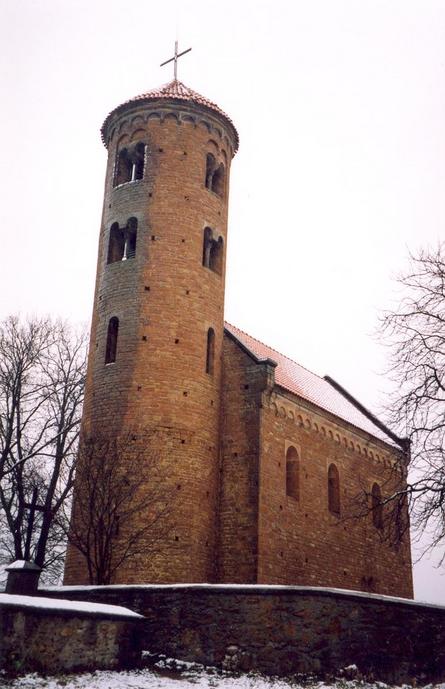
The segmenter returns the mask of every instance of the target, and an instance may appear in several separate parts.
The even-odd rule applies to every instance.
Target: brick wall
[[[331,586],[409,597],[413,595],[409,536],[397,548],[384,541],[382,530],[374,526],[371,513],[362,519],[352,518],[356,511],[354,500],[364,489],[370,491],[374,482],[382,486],[383,495],[389,494],[398,481],[403,481],[400,471],[404,461],[397,450],[274,385],[273,370],[264,363],[258,363],[227,335],[224,344],[224,404],[223,499],[221,505],[221,533],[222,537],[220,581],[243,581],[259,583]],[[299,458],[299,499],[286,495],[286,453],[289,447],[295,447]],[[332,463],[336,464],[340,479],[340,515],[332,514],[328,508],[328,467]]]
[[[270,395],[265,395],[261,413],[260,506],[258,583],[277,583],[340,587],[406,597],[413,597],[411,556],[408,533],[399,547],[393,546],[383,539],[383,532],[374,526],[371,514],[359,519],[353,516],[356,512],[355,497],[365,489],[370,492],[374,482],[381,486],[383,494],[390,494],[401,477],[393,468],[400,466],[398,452],[333,417],[278,391],[271,402]],[[286,495],[286,450],[291,445],[298,451],[300,463],[300,481],[299,500]],[[338,468],[340,483],[340,516],[328,510],[328,468],[332,462]]]
[[[142,642],[145,649],[185,660],[246,670],[254,669],[270,674],[305,673],[323,675],[333,673],[350,664],[356,664],[362,673],[387,682],[425,683],[445,680],[445,608],[374,595],[335,590],[272,586],[225,586],[211,585],[154,586],[72,588],[58,589],[53,595],[124,605],[144,615]]]
[[[218,497],[221,360],[223,329],[225,257],[230,162],[234,151],[232,130],[221,116],[191,103],[165,103],[132,104],[118,114],[109,129],[108,156],[102,224],[101,228],[83,421],[83,433],[123,436],[128,433],[151,438],[146,450],[148,456],[156,454],[166,471],[168,486],[177,491],[169,537],[161,553],[127,560],[121,568],[115,582],[179,581],[215,581],[216,525]],[[117,152],[138,142],[146,143],[146,165],[143,179],[113,187],[113,173]],[[110,227],[116,222],[123,227],[131,216],[138,220],[136,254],[134,259],[107,264]],[[224,240],[222,275],[203,266],[203,236],[206,225]],[[205,187],[206,157],[208,152],[225,162],[226,178],[224,195],[220,196]],[[76,551],[69,548],[65,571],[65,583],[82,583],[88,581],[82,560]],[[104,365],[108,320],[114,316],[120,318],[116,362]],[[213,375],[206,372],[207,331],[211,327],[215,333],[215,361]],[[134,529],[147,520],[142,512],[134,518]],[[79,470],[74,491],[82,491],[82,476]],[[144,462],[141,458],[140,473],[144,474]]]

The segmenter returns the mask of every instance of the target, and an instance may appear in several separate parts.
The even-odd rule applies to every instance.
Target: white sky
[[[192,45],[192,52],[180,60],[179,79],[219,104],[235,122],[240,135],[240,150],[232,165],[229,237],[226,285],[226,319],[323,376],[327,372],[376,412],[382,401],[382,391],[389,387],[382,375],[386,353],[373,335],[379,312],[395,303],[394,276],[406,267],[408,251],[443,238],[445,215],[445,0],[226,0],[218,3],[207,0],[156,2],[148,0],[0,0],[0,65],[2,153],[0,157],[2,252],[0,275],[0,318],[11,312],[57,314],[74,321],[90,322],[106,158],[98,130],[108,111],[123,101],[172,79],[172,68],[158,65],[171,56],[177,31],[182,50]],[[422,599],[445,603],[444,581],[429,561],[416,568],[416,593]]]

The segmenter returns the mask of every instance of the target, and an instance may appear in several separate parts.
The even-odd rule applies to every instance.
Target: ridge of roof
[[[233,122],[229,116],[215,103],[206,97],[193,90],[177,79],[174,79],[158,87],[154,88],[149,91],[133,97],[125,101],[109,112],[102,125],[101,130],[101,135],[103,143],[106,147],[106,131],[112,116],[124,109],[129,105],[139,102],[148,102],[160,99],[166,99],[192,102],[218,114],[225,119],[233,133],[235,144],[235,153],[238,149],[239,145],[239,135]]]
[[[329,376],[322,377],[301,365],[297,362],[229,323],[225,321],[225,329],[237,342],[240,346],[252,353],[257,360],[264,361],[268,358],[269,353],[275,354],[277,359],[275,373],[275,384],[304,399],[360,430],[393,447],[401,448],[404,453],[408,452],[407,446],[381,422],[370,412],[366,413],[365,408],[338,384],[332,384]]]

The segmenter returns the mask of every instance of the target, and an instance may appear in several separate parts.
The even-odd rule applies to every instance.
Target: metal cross
[[[176,82],[177,78],[177,62],[178,58],[191,51],[192,47],[180,53],[178,53],[178,41],[175,41],[175,52],[174,57],[173,57],[162,63],[161,64],[160,66],[163,66],[173,61],[174,61],[174,79]]]

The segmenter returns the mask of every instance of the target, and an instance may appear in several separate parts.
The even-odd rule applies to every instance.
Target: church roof
[[[225,327],[227,333],[233,338],[258,361],[271,360],[276,363],[275,374],[275,384],[331,413],[356,427],[393,446],[404,447],[404,440],[398,438],[349,394],[327,376],[323,378],[313,373],[294,361],[232,325],[226,322]]]
[[[239,137],[236,129],[232,121],[229,117],[217,104],[193,90],[177,79],[174,79],[160,87],[134,97],[121,104],[108,114],[101,128],[102,141],[106,142],[106,133],[111,117],[123,110],[130,104],[140,102],[150,102],[158,100],[163,100],[186,101],[194,103],[218,114],[225,119],[233,133],[235,144],[235,153],[239,145]]]

